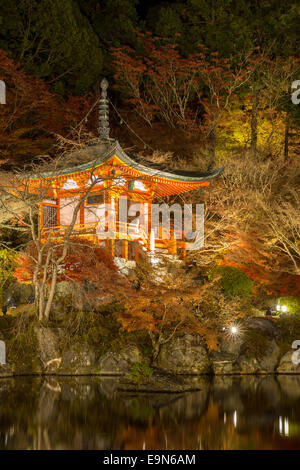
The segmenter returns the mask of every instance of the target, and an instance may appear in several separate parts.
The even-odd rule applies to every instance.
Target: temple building
[[[53,171],[31,178],[31,186],[38,188],[41,184],[48,189],[40,208],[40,225],[44,239],[64,237],[71,225],[72,235],[86,238],[109,248],[113,256],[133,260],[138,258],[141,249],[152,252],[163,249],[172,254],[184,257],[190,241],[186,240],[184,230],[171,220],[169,233],[165,234],[162,224],[153,226],[153,206],[155,202],[162,203],[165,198],[197,189],[209,185],[211,180],[220,174],[222,169],[204,172],[173,170],[130,154],[124,151],[117,140],[110,138],[109,131],[107,88],[108,84],[104,78],[101,83],[101,95],[99,107],[99,138],[97,142],[73,153],[69,159],[67,167],[62,166]]]

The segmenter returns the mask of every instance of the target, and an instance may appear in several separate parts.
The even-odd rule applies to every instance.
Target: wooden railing
[[[75,224],[72,230],[72,234],[76,235],[87,234],[96,234],[96,230],[97,228],[98,222],[93,222],[91,223],[79,224]],[[62,237],[66,235],[69,228],[69,226],[67,225],[58,225],[60,226],[46,227],[42,227],[42,236],[45,237],[51,235],[55,237]]]
[[[132,234],[129,233],[129,229],[130,223],[116,222],[110,231],[110,227],[106,227],[107,230],[100,231],[98,228],[99,222],[91,222],[93,223],[75,224],[72,230],[72,235],[96,234],[100,232],[100,233],[112,235],[117,239],[137,240],[141,240],[146,243],[148,237],[145,231],[139,225],[137,232]],[[69,228],[69,225],[58,225],[60,226],[44,227],[42,229],[42,236],[45,238],[49,236],[58,237],[62,237],[66,235]]]
[[[114,227],[106,227],[106,230],[99,231],[99,222],[95,222],[80,224],[75,224],[72,230],[72,236],[79,236],[92,235],[101,237],[102,234],[104,239],[121,239],[129,241],[138,241],[146,247],[149,246],[149,241],[148,234],[146,233],[141,225],[137,225],[136,233],[129,233],[129,225],[132,230],[132,224],[124,222],[116,221]],[[185,240],[176,239],[171,230],[171,236],[164,228],[160,227],[159,230],[159,238],[155,238],[155,247],[160,248],[164,248],[175,254],[177,251],[177,247],[185,248]],[[57,238],[63,238],[67,233],[69,226],[67,225],[58,225],[60,226],[46,227],[42,227],[42,235],[43,239],[52,237]],[[177,236],[180,236],[179,231]]]

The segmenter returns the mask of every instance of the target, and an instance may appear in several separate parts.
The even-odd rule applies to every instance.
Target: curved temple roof
[[[161,197],[173,195],[193,190],[210,184],[210,181],[222,172],[224,168],[206,172],[202,172],[170,169],[163,165],[153,163],[145,159],[126,153],[121,147],[118,141],[110,139],[104,143],[98,143],[88,146],[81,150],[69,154],[67,160],[67,165],[65,160],[61,160],[54,171],[49,171],[36,175],[31,176],[30,180],[35,182],[42,179],[52,179],[66,181],[69,175],[76,178],[77,175],[80,180],[83,175],[111,162],[112,166],[120,171],[131,179],[137,179],[147,181],[151,181],[153,183],[153,197]]]
[[[163,165],[154,163],[143,158],[126,153],[121,147],[118,141],[114,140],[108,144],[101,144],[91,145],[82,150],[71,153],[77,163],[75,166],[59,169],[59,168],[52,172],[45,172],[38,176],[43,178],[59,176],[80,172],[95,168],[109,161],[115,155],[120,161],[130,168],[137,171],[142,174],[158,178],[162,178],[172,180],[179,182],[193,182],[208,181],[219,175],[223,170],[223,168],[211,171],[203,172],[170,169]],[[92,159],[85,163],[80,163],[84,158],[85,160],[89,157]]]

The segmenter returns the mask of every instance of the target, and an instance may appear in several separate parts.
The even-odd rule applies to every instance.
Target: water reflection
[[[121,393],[117,392],[118,378],[80,377],[53,377],[44,378],[30,378],[0,379],[0,449],[296,449],[300,448],[300,377],[295,376],[263,377],[217,377],[213,380],[199,378],[201,391],[182,394],[146,394],[142,395]]]

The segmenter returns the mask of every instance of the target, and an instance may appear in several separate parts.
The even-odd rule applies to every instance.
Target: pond
[[[0,379],[0,449],[103,449],[107,450],[126,449],[260,449],[300,449],[300,376],[282,376],[254,376],[234,377],[228,376],[198,379],[201,390],[182,394],[136,394],[117,391],[118,379],[94,377],[21,377],[10,379]]]

